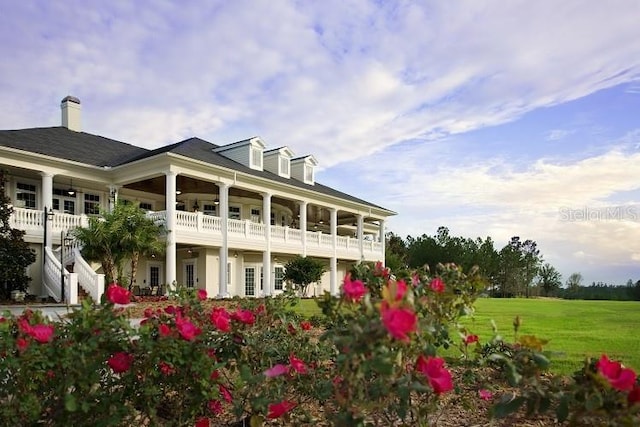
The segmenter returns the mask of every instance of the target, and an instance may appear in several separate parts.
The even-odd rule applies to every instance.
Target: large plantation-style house
[[[69,237],[70,229],[88,224],[87,218],[113,207],[116,201],[128,201],[137,204],[165,227],[166,250],[164,254],[151,254],[140,262],[134,285],[144,293],[175,284],[204,289],[213,297],[273,295],[283,290],[284,264],[297,254],[323,260],[327,271],[320,282],[309,291],[309,295],[338,291],[342,277],[354,263],[361,261],[384,261],[384,221],[395,212],[315,182],[316,159],[311,154],[298,157],[286,146],[268,149],[264,141],[256,137],[221,146],[195,137],[152,150],[81,131],[81,101],[68,95],[61,102],[62,126],[0,131],[0,164],[8,180],[5,187],[14,207],[10,226],[26,231],[25,239],[36,252],[37,260],[26,272],[32,278],[29,294],[75,303],[80,289],[97,299],[104,290],[104,278],[97,264],[87,263]]]

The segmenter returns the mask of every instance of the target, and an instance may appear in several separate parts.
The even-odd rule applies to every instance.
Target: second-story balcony
[[[289,254],[300,254],[305,253],[310,256],[325,257],[336,257],[358,261],[363,257],[368,261],[376,261],[381,259],[383,252],[381,242],[366,238],[361,241],[357,238],[346,235],[334,235],[320,231],[305,231],[287,226],[270,225],[270,239],[267,243],[267,225],[248,220],[227,219],[227,239],[229,249],[264,251],[270,246],[271,251]],[[175,243],[197,246],[208,246],[217,247],[222,246],[223,233],[222,220],[219,216],[206,215],[201,212],[176,211],[175,228],[166,232],[175,233]],[[40,244],[43,240],[46,216],[43,211],[15,208],[11,218],[11,227],[26,231],[25,240]],[[60,213],[54,213],[48,221],[54,243],[59,244],[57,240],[62,232],[66,232],[76,227],[88,225],[88,217],[84,215],[76,215]],[[166,211],[149,212],[149,217],[166,226]]]

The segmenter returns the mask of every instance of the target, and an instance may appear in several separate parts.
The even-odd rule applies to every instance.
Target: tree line
[[[488,294],[496,298],[544,296],[572,299],[597,299],[640,300],[640,279],[635,283],[631,280],[624,286],[597,284],[587,287],[582,285],[582,275],[578,273],[570,274],[563,288],[562,276],[557,269],[545,260],[537,244],[534,240],[514,236],[499,250],[490,236],[475,239],[451,235],[447,227],[440,226],[434,235],[424,234],[418,237],[408,236],[404,239],[390,231],[386,236],[386,265],[394,271],[425,268],[435,271],[436,265],[440,263],[453,262],[461,266],[465,272],[477,265],[486,283]]]

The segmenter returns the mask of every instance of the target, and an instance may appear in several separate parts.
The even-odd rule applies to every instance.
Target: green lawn
[[[492,337],[491,319],[496,322],[500,334],[508,341],[513,341],[513,330],[512,323],[515,316],[520,315],[522,323],[519,334],[531,334],[550,341],[544,349],[560,353],[552,357],[552,371],[559,373],[570,373],[581,367],[585,356],[599,358],[602,353],[608,354],[610,358],[620,360],[627,366],[640,373],[640,302],[594,301],[542,299],[493,299],[485,298],[477,301],[474,319],[464,319],[463,323],[484,342]],[[301,301],[295,310],[308,317],[320,313],[313,299]]]

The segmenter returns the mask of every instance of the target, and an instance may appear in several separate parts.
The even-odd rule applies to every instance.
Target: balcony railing
[[[207,237],[222,237],[222,225],[220,217],[191,212],[177,211],[175,220],[175,230],[176,236],[183,236],[183,240]],[[248,220],[227,219],[227,235],[229,239],[239,241],[249,241],[256,245],[266,241],[266,225]],[[285,226],[270,225],[271,243],[282,248],[290,247],[293,253],[302,250],[303,234],[302,230]],[[30,231],[34,234],[41,233],[44,227],[44,213],[40,211],[18,208],[14,208],[14,212],[11,218],[11,227]],[[307,248],[314,250],[318,254],[332,256],[334,249],[334,238],[331,234],[327,234],[319,231],[305,231]],[[88,224],[87,216],[56,213],[49,224],[54,232],[65,231]],[[339,256],[347,256],[355,259],[359,258],[360,245],[357,238],[337,235],[335,241],[335,249]],[[382,253],[382,243],[365,239],[362,243],[364,254],[369,254],[373,257]],[[161,224],[166,224],[166,211],[148,212],[148,217]]]

